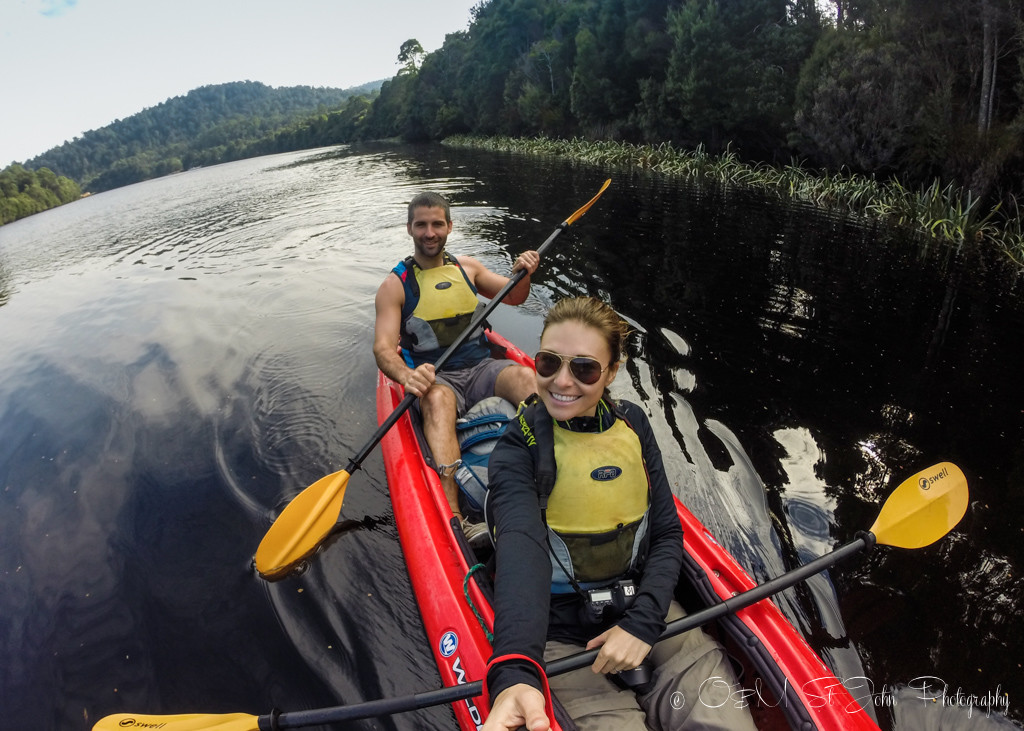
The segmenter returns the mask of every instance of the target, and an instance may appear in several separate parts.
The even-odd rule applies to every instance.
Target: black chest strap
[[[553,422],[542,401],[536,398],[533,429],[536,441],[535,480],[537,487],[539,504],[542,517],[546,525],[546,511],[548,500],[556,480],[556,466],[555,462]]]

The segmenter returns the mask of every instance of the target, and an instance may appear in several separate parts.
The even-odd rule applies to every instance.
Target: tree
[[[401,66],[398,74],[407,73],[416,73],[425,55],[425,51],[417,39],[409,39],[401,45],[398,56],[398,62]]]
[[[77,199],[81,193],[77,184],[65,177],[55,175],[48,167],[32,172],[16,162],[0,172],[0,225],[22,218]]]
[[[623,0],[612,0],[595,5],[581,21],[574,38],[575,59],[570,90],[571,111],[583,130],[595,137],[619,137],[640,99],[639,84],[641,78],[665,64],[654,57],[648,59],[639,56],[658,46],[657,40],[648,32],[662,24],[651,24],[644,16],[636,16],[631,24],[628,8]]]
[[[569,77],[569,67],[562,57],[565,50],[559,40],[547,39],[534,42],[527,51],[520,56],[514,73],[510,74],[506,83],[506,101],[509,106],[514,106],[522,130],[537,133],[556,136],[566,134],[568,114],[564,91]]]
[[[600,72],[601,66],[601,56],[597,39],[589,28],[583,27],[576,35],[576,62],[570,87],[571,109],[575,117],[584,129],[596,130],[598,126],[607,121],[610,114],[608,106],[603,104],[607,82]]]
[[[1005,61],[1022,56],[1020,0],[859,0],[845,27],[825,35],[802,71],[796,116],[802,151],[826,165],[849,165],[865,172],[898,172],[905,182],[956,181],[982,197],[1002,185],[1019,190],[1011,170],[1011,163],[1020,153],[1021,96],[1015,90],[1024,75],[1024,66]]]
[[[796,114],[797,128],[803,136],[801,150],[819,163],[834,168],[847,166],[861,172],[890,172],[897,168],[900,160],[906,153],[920,122],[918,115],[922,90],[915,78],[903,72],[910,66],[905,48],[895,43],[876,41],[856,32],[837,30],[831,32],[819,43],[814,55],[804,67],[800,85],[800,108]]]
[[[674,113],[680,122],[674,137],[687,144],[701,143],[716,151],[740,139],[750,155],[765,156],[784,146],[791,125],[795,83],[800,64],[809,52],[821,23],[809,2],[791,4],[785,0],[688,0],[682,7],[669,10],[667,18],[668,34],[672,41],[660,103]]]
[[[441,139],[452,134],[469,131],[469,127],[463,115],[465,93],[459,82],[461,69],[467,62],[468,39],[465,31],[447,35],[442,47],[424,59],[416,78],[415,102],[406,112],[406,117],[411,126],[424,131],[429,138]]]

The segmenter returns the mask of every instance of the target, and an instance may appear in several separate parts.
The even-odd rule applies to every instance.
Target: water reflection
[[[821,555],[832,548],[831,531],[834,520],[835,498],[828,495],[826,486],[817,475],[817,471],[824,462],[825,458],[810,432],[804,428],[779,429],[773,435],[786,452],[781,464],[788,479],[781,495],[796,549],[808,556]]]
[[[805,430],[779,430],[775,436],[788,453],[789,490],[784,503],[789,519],[782,534],[768,507],[767,491],[739,437],[722,421],[700,418],[683,394],[700,389],[694,374],[680,365],[692,352],[686,340],[664,327],[655,337],[645,337],[629,367],[633,392],[616,383],[620,396],[648,401],[650,392],[659,389],[668,394],[663,415],[656,410],[652,420],[661,445],[668,473],[676,478],[673,487],[677,494],[759,582],[784,574],[788,567],[787,556],[794,555],[800,564],[832,550],[828,501],[818,483],[804,480],[818,460],[818,452]],[[833,587],[826,575],[819,575],[775,598],[784,612],[820,650],[839,677],[851,680],[851,688],[866,673],[847,635]],[[682,447],[678,452],[667,447],[674,442]],[[655,388],[656,380],[664,383],[667,375],[668,383]]]

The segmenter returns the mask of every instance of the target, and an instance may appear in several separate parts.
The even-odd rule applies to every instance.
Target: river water
[[[277,514],[303,487],[344,466],[375,431],[372,299],[391,266],[412,251],[404,229],[405,203],[422,188],[446,193],[455,206],[449,248],[505,273],[518,252],[535,247],[610,176],[613,185],[546,257],[524,306],[497,308],[494,326],[532,353],[545,310],[562,295],[592,294],[611,302],[637,331],[613,392],[644,404],[652,416],[674,483],[690,507],[759,580],[774,576],[868,529],[888,493],[905,478],[939,461],[953,461],[965,471],[973,494],[966,520],[943,541],[915,552],[883,547],[780,598],[784,610],[840,674],[868,678],[882,728],[993,728],[1024,719],[1021,565],[1024,561],[1024,381],[1021,377],[1024,286],[997,262],[921,243],[851,219],[741,193],[693,188],[649,174],[445,148],[368,146],[291,153],[200,169],[90,197],[0,228],[0,697],[3,729],[86,729],[108,713],[252,713],[322,707],[432,689],[438,681],[405,573],[379,451],[350,480],[342,517],[355,522],[299,577],[267,584],[251,568],[252,553]],[[447,708],[352,724],[354,728],[428,729],[452,727]],[[939,701],[919,700],[925,682]]]

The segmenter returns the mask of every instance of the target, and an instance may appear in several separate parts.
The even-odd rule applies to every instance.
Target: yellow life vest
[[[475,293],[469,287],[460,268],[454,265],[448,264],[428,269],[415,268],[415,274],[421,295],[411,316],[434,325],[438,343],[442,346],[450,345],[461,330],[452,332],[449,328],[452,320],[461,319],[469,319],[479,303]]]
[[[445,254],[443,265],[426,269],[419,268],[411,257],[393,269],[402,281],[405,289],[405,304],[403,308],[400,341],[404,358],[411,367],[427,362],[435,362],[467,327],[478,309],[483,307],[465,273],[452,257]],[[452,369],[472,365],[488,355],[488,351],[479,334],[471,337],[455,356],[448,361],[447,368]]]
[[[600,433],[576,432],[557,426],[553,429],[556,478],[547,503],[546,517],[552,554],[552,585],[554,591],[567,590],[571,583],[603,582],[623,577],[635,563],[647,531],[650,486],[639,437],[622,419],[616,419],[610,428]]]

